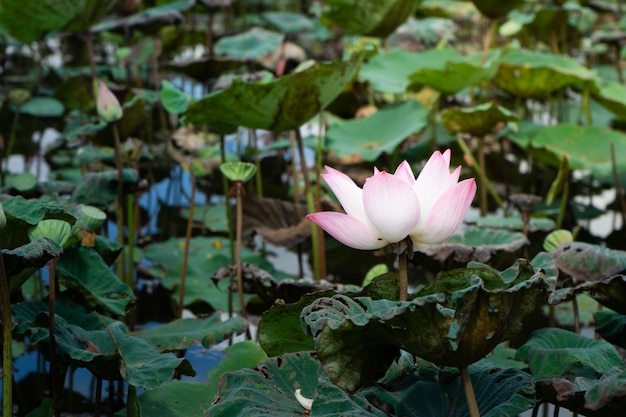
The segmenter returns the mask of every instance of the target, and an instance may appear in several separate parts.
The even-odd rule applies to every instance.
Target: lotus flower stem
[[[325,123],[324,113],[320,111],[316,153],[315,178],[315,205],[316,211],[322,211],[321,198],[321,186],[320,182],[323,159],[323,142]],[[321,279],[326,277],[326,255],[325,248],[324,233],[322,229],[316,226],[317,234],[318,260],[319,268],[319,275]]]
[[[611,157],[612,169],[615,182],[616,193],[620,203],[622,220],[622,224],[626,224],[626,198],[624,194],[624,190],[622,186],[620,178],[618,168],[617,170],[614,142],[611,142],[610,146],[611,152]]]
[[[399,255],[398,259],[399,263],[399,301],[407,301],[408,295],[408,255],[406,251]]]
[[[473,417],[480,417],[480,415],[473,388],[470,375],[469,374],[468,369],[465,367],[460,369],[462,381],[466,398],[467,403],[469,408],[470,416]]]
[[[186,230],[185,243],[181,273],[181,279],[179,293],[178,318],[182,320],[184,305],[185,286],[190,243],[192,231],[195,204],[196,184],[196,179],[193,170],[192,161],[190,161],[189,166],[191,185],[191,190],[189,206],[189,213]]]
[[[2,373],[2,378],[3,382],[2,387],[2,415],[7,416],[13,415],[12,392],[13,383],[12,368],[13,363],[12,358],[12,331],[11,308],[11,304],[8,281],[4,265],[2,254],[0,252],[0,300],[2,319],[2,356],[3,360]]]
[[[471,153],[467,145],[464,141],[462,135],[457,135],[457,142],[464,153],[464,154],[471,162],[472,167],[482,179],[482,171],[481,167],[477,162]],[[498,206],[504,212],[505,216],[508,216],[508,211],[502,200],[495,190],[491,182],[485,174],[484,179],[484,186]]]
[[[569,177],[563,182],[563,188],[561,196],[561,201],[559,211],[556,222],[556,229],[560,229],[562,225],[565,213],[567,206],[569,194]]]
[[[118,175],[117,196],[115,209],[116,215],[117,235],[117,239],[122,248],[124,247],[124,233],[123,210],[123,162],[122,158],[120,137],[116,121],[112,125],[114,140],[114,154],[116,167]],[[130,277],[130,283],[125,272],[125,252],[122,250],[117,260],[117,271],[120,280],[132,287],[132,277]]]

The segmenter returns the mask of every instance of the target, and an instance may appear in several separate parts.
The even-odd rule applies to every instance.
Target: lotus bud
[[[61,247],[65,248],[72,234],[71,227],[69,223],[63,220],[55,219],[46,219],[41,221],[35,226],[31,227],[28,231],[28,235],[31,241],[41,237],[47,237],[57,242]]]
[[[102,120],[108,123],[114,122],[122,118],[123,112],[122,108],[118,100],[105,84],[103,81],[99,80],[98,85],[97,108],[98,114]]]
[[[239,162],[227,162],[220,165],[220,170],[222,174],[232,181],[240,181],[244,183],[253,177],[256,172],[256,167],[253,163]]]
[[[7,220],[6,215],[4,211],[1,202],[0,204],[0,229],[4,228],[7,222]]]

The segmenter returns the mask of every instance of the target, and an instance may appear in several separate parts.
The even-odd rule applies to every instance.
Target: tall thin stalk
[[[55,417],[60,417],[59,400],[59,389],[57,375],[58,377],[58,368],[56,358],[55,322],[55,309],[56,287],[56,279],[55,275],[56,265],[56,258],[51,260],[47,263],[49,275],[49,344],[50,362],[51,388],[53,409]]]
[[[13,406],[12,399],[13,395],[12,388],[13,388],[12,377],[13,364],[12,357],[12,331],[11,308],[11,304],[8,281],[6,273],[2,254],[0,252],[0,302],[2,318],[2,359],[3,357],[2,378],[3,382],[2,387],[2,415],[7,416],[13,415]]]
[[[179,293],[178,316],[179,320],[183,315],[185,288],[190,243],[192,231],[195,205],[196,183],[196,179],[193,171],[193,167],[190,160],[189,168],[191,183],[191,189],[189,213],[187,224],[182,268],[181,273],[181,279]]]
[[[112,124],[114,140],[114,154],[116,167],[118,175],[117,196],[115,209],[116,213],[117,237],[118,242],[123,249],[125,241],[124,237],[125,233],[124,231],[123,210],[124,205],[123,188],[123,183],[124,179],[123,174],[123,162],[121,150],[121,142],[116,122]],[[117,261],[117,270],[119,278],[128,285],[132,287],[133,286],[132,277],[127,277],[125,266],[125,253],[122,249]]]
[[[241,253],[242,251],[242,236],[243,214],[243,197],[244,193],[243,182],[237,181],[233,184],[236,198],[236,258],[236,264],[237,286],[242,318],[247,322],[247,314],[244,297],[243,290],[242,263]],[[250,329],[248,325],[246,325],[246,338],[251,339]]]
[[[406,252],[399,254],[399,259],[398,257],[399,265],[399,301],[407,301],[408,295],[408,254]]]

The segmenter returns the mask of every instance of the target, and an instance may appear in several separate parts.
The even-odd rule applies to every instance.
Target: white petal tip
[[[310,399],[303,396],[300,389],[296,389],[294,394],[296,399],[301,406],[306,410],[311,410],[313,402],[313,399]]]

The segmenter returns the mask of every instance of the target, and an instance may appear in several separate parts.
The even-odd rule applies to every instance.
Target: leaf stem
[[[115,210],[116,214],[117,236],[118,243],[124,248],[124,234],[123,207],[124,203],[123,192],[123,163],[121,149],[121,144],[119,132],[117,127],[117,123],[113,123],[112,127],[114,139],[114,154],[116,167],[118,175],[117,196]],[[125,251],[122,249],[117,261],[117,270],[119,278],[121,281],[132,287],[132,277],[128,278],[125,272]]]
[[[49,345],[50,361],[51,389],[53,409],[55,417],[60,417],[59,401],[58,372],[56,357],[55,321],[55,309],[56,287],[56,279],[55,275],[56,265],[56,258],[51,260],[47,263],[49,275]]]
[[[247,323],[247,314],[244,297],[243,290],[242,265],[241,253],[242,245],[243,202],[243,183],[240,181],[236,181],[234,185],[236,197],[236,264],[237,286],[242,317]],[[246,338],[251,339],[249,327],[246,324]]]
[[[2,255],[0,252],[0,301],[2,317],[2,346],[3,350],[2,355],[3,360],[2,373],[3,388],[2,389],[2,415],[7,416],[13,415],[12,392],[13,383],[12,380],[12,331],[11,308],[11,304],[8,280],[5,269]]]
[[[189,168],[191,183],[191,190],[189,208],[189,214],[187,224],[184,250],[179,293],[178,318],[182,319],[183,314],[185,287],[190,243],[192,231],[195,204],[196,184],[196,179],[193,170],[192,160],[190,161]]]
[[[480,415],[474,391],[468,369],[465,367],[460,369],[463,386],[470,414],[471,417],[480,417]]]

